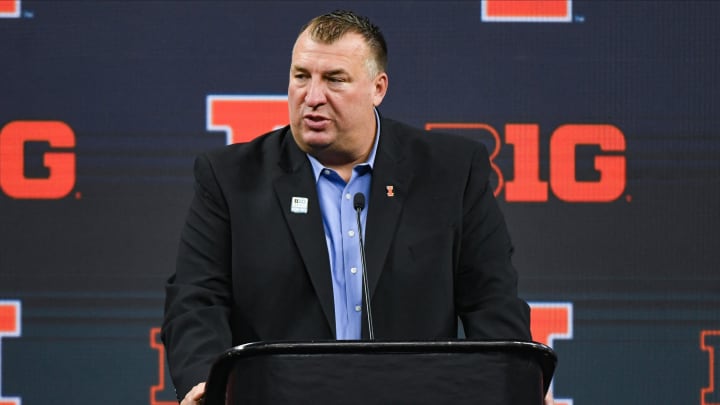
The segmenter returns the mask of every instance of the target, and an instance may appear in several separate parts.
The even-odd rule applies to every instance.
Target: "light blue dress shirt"
[[[337,340],[356,340],[361,338],[361,328],[363,316],[362,295],[362,266],[356,215],[354,207],[354,195],[359,192],[365,195],[365,202],[369,201],[369,196],[373,166],[380,134],[380,124],[377,111],[375,112],[377,127],[374,145],[366,162],[354,166],[350,180],[346,183],[337,172],[324,166],[312,156],[307,155],[312,165],[316,180],[316,185],[323,222],[329,257],[333,289],[336,335]],[[361,214],[361,221],[364,231],[368,207],[367,203]]]

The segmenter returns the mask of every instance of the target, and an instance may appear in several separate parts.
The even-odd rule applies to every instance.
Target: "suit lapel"
[[[403,148],[400,144],[398,135],[386,128],[390,126],[387,122],[383,122],[379,144],[374,167],[367,220],[366,245],[368,280],[371,297],[374,292],[383,269],[386,258],[393,241],[400,216],[413,176],[412,172],[405,161]]]
[[[279,164],[285,173],[274,180],[274,188],[284,216],[299,251],[330,327],[335,336],[335,324],[334,305],[329,260],[314,176],[310,163],[305,155],[295,144],[288,128],[283,141],[281,156]],[[291,206],[294,197],[307,198],[307,212],[291,212]]]

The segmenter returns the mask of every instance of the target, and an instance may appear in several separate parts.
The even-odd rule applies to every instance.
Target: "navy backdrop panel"
[[[286,95],[291,47],[300,26],[315,14],[348,7],[368,16],[382,28],[389,44],[390,91],[381,107],[382,114],[411,123],[476,137],[498,152],[495,182],[515,244],[522,296],[539,307],[550,304],[571,309],[568,328],[551,342],[561,359],[553,387],[562,404],[720,404],[714,348],[720,348],[719,214],[720,200],[720,46],[719,1],[571,1],[570,22],[483,22],[481,1],[242,2],[238,1],[37,1],[0,2],[0,9],[17,6],[17,13],[0,20],[0,398],[25,404],[161,404],[173,398],[154,330],[161,322],[165,279],[172,273],[178,237],[192,192],[191,166],[196,153],[226,144],[226,133],[207,130],[209,95]],[[594,128],[612,131],[625,145],[611,152],[593,144],[577,146],[572,176],[578,184],[598,184],[611,178],[593,165],[598,157],[619,158],[627,170],[613,177],[621,191],[603,201],[568,202],[567,189],[551,174],[568,163],[551,145],[552,139]],[[17,179],[58,179],[43,157],[59,152],[75,156],[74,183],[59,198],[20,198],[13,187]],[[524,163],[537,169],[535,182],[547,191],[538,201],[509,195],[508,187]],[[30,137],[35,122],[60,121],[71,130],[74,146],[63,148]],[[518,152],[535,141],[538,161],[518,162]],[[513,141],[517,123],[529,130],[529,141]],[[28,139],[17,147],[15,126]],[[8,320],[14,313],[21,319],[17,326]],[[17,175],[18,159],[25,164]]]

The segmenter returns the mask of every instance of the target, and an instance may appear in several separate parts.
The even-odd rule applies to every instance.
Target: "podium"
[[[335,341],[309,342],[263,342],[240,345],[225,352],[212,366],[206,385],[205,405],[276,404],[482,404],[541,405],[548,389],[557,361],[555,353],[547,346],[533,342],[452,340],[448,341]]]

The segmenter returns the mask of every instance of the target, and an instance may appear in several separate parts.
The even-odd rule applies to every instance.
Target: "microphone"
[[[362,278],[367,319],[369,336],[370,340],[374,340],[374,332],[371,307],[368,284],[366,260],[363,237],[363,230],[361,220],[361,213],[365,206],[365,195],[359,192],[354,195],[354,207],[356,211],[361,258],[362,270]]]

